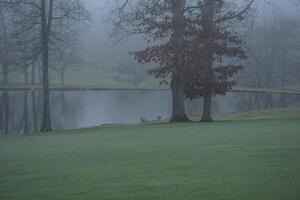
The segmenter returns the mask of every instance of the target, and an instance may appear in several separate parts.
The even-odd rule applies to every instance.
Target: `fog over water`
[[[129,124],[141,122],[141,117],[147,121],[157,121],[168,119],[171,115],[171,92],[162,90],[144,91],[136,90],[132,91],[128,90],[123,91],[117,90],[111,91],[71,91],[67,92],[55,91],[51,93],[51,103],[53,127],[56,130],[60,130],[73,129],[113,124]],[[269,108],[281,108],[281,95],[272,95],[273,99],[272,105],[268,105],[266,100],[268,95],[264,94],[259,94],[231,93],[224,97],[217,97],[213,99],[213,113],[227,113],[247,111]],[[24,122],[25,112],[23,107],[24,103],[24,91],[9,91],[10,104],[9,127],[11,133],[20,133],[24,132]],[[42,119],[41,114],[42,105],[41,92],[27,92],[29,102],[32,102],[32,94],[34,94],[36,101],[35,114],[36,112],[36,126],[39,127]],[[188,116],[194,116],[197,120],[202,112],[201,101],[191,101],[187,100],[186,105]],[[27,108],[28,132],[34,132],[34,117],[32,104],[29,103]],[[300,106],[300,96],[286,95],[286,103],[290,106]],[[260,107],[258,108],[254,97],[258,97]],[[0,91],[0,96],[4,93]]]

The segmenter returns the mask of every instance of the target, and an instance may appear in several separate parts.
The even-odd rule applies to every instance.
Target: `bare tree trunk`
[[[7,134],[9,133],[9,116],[10,118],[9,111],[10,113],[9,108],[10,104],[9,103],[9,93],[8,91],[4,91],[3,99],[4,117],[3,119],[4,123],[3,122],[4,126],[4,133]]]
[[[172,101],[173,99],[172,111],[171,122],[181,122],[188,121],[188,118],[186,114],[184,99],[185,101],[184,90],[183,74],[184,66],[184,57],[182,47],[183,49],[184,35],[184,20],[183,11],[186,4],[186,0],[177,0],[173,2],[172,11],[174,19],[174,33],[172,39],[174,43],[175,51],[175,60],[176,68],[172,75],[171,90],[172,88]]]
[[[28,117],[28,91],[25,91],[24,96],[24,112],[23,110],[24,114],[24,133],[29,133]]]
[[[4,91],[3,94],[3,115],[5,115],[1,117],[3,117],[3,125],[4,133],[7,134],[9,133],[9,91]],[[1,9],[0,10],[0,19],[2,30],[1,29],[3,36],[3,41],[1,41],[0,47],[7,51],[8,49],[7,39],[8,37],[5,18],[3,13]],[[2,65],[3,80],[3,85],[8,85],[9,81],[9,73],[8,64],[4,62]]]
[[[28,91],[26,91],[28,90],[24,91],[24,105],[23,109],[24,119],[24,133],[28,133],[29,132],[28,117]],[[24,75],[25,85],[28,85],[29,84],[28,69],[26,66],[24,69]]]
[[[33,128],[34,132],[37,132],[38,131],[37,124],[37,117],[36,102],[36,98],[35,91],[33,91],[31,92],[32,106],[32,110],[33,124]],[[31,80],[31,84],[35,84],[36,83],[35,78],[36,73],[35,72],[35,65],[32,65]]]
[[[3,127],[4,129],[3,124],[3,104],[4,106],[3,101],[3,93],[0,98],[0,132],[1,134],[4,133],[4,130]]]
[[[52,11],[53,1],[50,1],[49,10],[48,23],[47,25],[46,6],[46,0],[41,0],[41,38],[43,57],[43,118],[41,132],[47,132],[52,131],[51,117],[50,110],[50,101],[49,80],[49,71],[48,67],[49,61],[48,62],[49,56],[49,34],[52,17],[51,15]]]
[[[9,106],[10,106],[9,101],[9,91],[5,90],[3,93],[3,112],[4,116],[3,117],[3,121],[4,133],[7,134],[9,133],[9,118],[10,116],[9,111],[10,113]],[[5,63],[3,66],[3,85],[8,85],[8,67]]]

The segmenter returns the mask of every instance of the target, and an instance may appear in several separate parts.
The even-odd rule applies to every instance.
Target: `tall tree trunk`
[[[9,133],[9,93],[8,91],[4,91],[3,94],[3,117],[3,125],[4,133],[7,134]],[[8,51],[7,36],[8,36],[7,31],[5,18],[4,14],[0,8],[0,21],[2,29],[1,30],[3,35],[3,39],[4,40],[0,41],[0,48],[1,48],[6,52]],[[9,72],[8,65],[6,61],[6,59],[4,59],[4,63],[2,63],[2,69],[3,77],[2,82],[3,80],[3,85],[8,85],[9,79]]]
[[[171,122],[181,122],[188,121],[188,118],[186,114],[185,106],[184,85],[183,79],[184,65],[183,45],[184,41],[184,9],[186,4],[186,0],[177,0],[173,2],[172,6],[172,10],[174,21],[174,33],[172,37],[172,41],[174,42],[175,54],[175,62],[176,68],[172,75],[171,87],[172,91],[172,102],[173,100],[172,111]]]
[[[4,106],[3,101],[3,93],[0,98],[0,134],[4,133],[3,120],[3,104]]]
[[[33,91],[31,92],[32,108],[32,112],[33,124],[33,128],[34,132],[37,132],[38,131],[37,124],[37,118],[36,101],[36,96],[35,91]],[[31,80],[31,84],[35,84],[36,83],[35,76],[36,75],[35,68],[37,66],[33,65],[32,64]]]
[[[29,122],[28,117],[28,91],[25,91],[24,96],[24,112],[23,110],[24,114],[24,133],[29,133],[29,127],[28,120]]]
[[[28,133],[29,132],[28,117],[28,91],[26,91],[28,90],[24,91],[24,105],[23,109],[24,119],[24,133]],[[29,84],[28,69],[26,66],[24,69],[24,75],[25,85],[28,85]]]
[[[50,101],[49,80],[49,71],[48,67],[49,61],[48,62],[49,56],[49,36],[50,28],[52,17],[51,12],[52,14],[52,8],[53,4],[51,5],[52,0],[51,2],[50,0],[48,19],[48,23],[47,25],[46,6],[46,0],[41,0],[41,38],[43,57],[43,62],[42,66],[43,70],[43,118],[41,132],[47,132],[52,131],[51,117],[50,110]]]
[[[9,100],[9,91],[5,90],[3,93],[3,125],[4,133],[7,134],[9,133],[9,122],[10,112],[9,105],[10,107]],[[8,85],[8,67],[5,63],[3,66],[3,85]]]
[[[4,113],[3,120],[3,124],[4,134],[8,134],[9,132],[9,116],[10,118],[9,111],[10,113],[9,105],[10,107],[9,100],[9,93],[8,91],[4,91],[3,98],[3,115]]]
[[[171,122],[182,122],[189,121],[189,120],[186,114],[184,100],[185,100],[184,93],[184,85],[183,83],[177,75],[175,75],[172,79],[172,102],[173,100],[172,109],[172,113]]]
[[[9,124],[10,110],[9,95],[9,91],[7,90],[6,89],[3,93],[3,123],[4,133],[7,134],[9,133]],[[9,81],[8,80],[9,73],[8,72],[8,66],[7,64],[3,64],[3,85],[8,85]]]
[[[214,18],[215,14],[214,7],[214,3],[210,0],[205,0],[204,3],[206,5],[203,9],[203,17],[204,23],[203,28],[203,32],[207,34],[203,37],[205,37],[206,41],[204,44],[206,51],[207,66],[206,67],[210,69],[212,72],[213,65],[213,54],[214,56],[212,43],[214,39],[213,33],[214,35]],[[203,113],[202,117],[201,122],[212,122],[213,120],[211,115],[212,95],[210,88],[206,88],[206,95],[204,96]],[[210,76],[213,78],[213,73],[211,72]]]

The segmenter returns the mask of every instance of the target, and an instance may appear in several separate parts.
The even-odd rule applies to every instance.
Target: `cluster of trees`
[[[246,28],[245,40],[246,42],[246,51],[248,58],[244,64],[246,67],[239,76],[239,83],[248,86],[260,88],[292,88],[300,84],[300,72],[299,68],[300,62],[300,32],[299,15],[290,16],[283,13],[282,12],[276,3],[271,3],[262,10],[263,14],[253,10],[251,11],[244,24]],[[250,107],[254,109],[266,108],[272,108],[276,103],[274,98],[270,95],[266,95],[265,99],[261,101],[258,97],[258,94],[251,94],[248,99]],[[287,99],[286,95],[282,95],[279,103],[280,103],[282,107],[287,107]]]
[[[256,0],[242,0],[238,1],[228,0],[119,0],[112,1],[117,8],[112,12],[111,20],[120,39],[139,34],[147,41],[147,48],[131,52],[132,57],[140,64],[145,64],[150,68],[149,73],[160,80],[162,84],[169,84],[172,90],[172,122],[180,122],[189,120],[186,114],[185,99],[192,99],[204,98],[202,122],[212,122],[211,110],[212,104],[212,97],[225,94],[232,89],[238,79],[241,85],[258,87],[283,88],[299,84],[300,44],[300,37],[299,16],[289,17],[280,17],[273,3],[269,3],[263,15],[251,7]],[[90,14],[86,9],[82,0],[0,0],[0,61],[1,71],[0,80],[3,85],[8,85],[14,78],[16,72],[24,74],[24,84],[34,84],[39,83],[43,84],[42,125],[41,130],[37,125],[37,120],[34,116],[35,131],[52,131],[51,120],[49,86],[49,66],[60,74],[61,83],[64,84],[64,75],[67,67],[74,64],[78,57],[77,53],[80,28],[83,23],[90,19]],[[129,77],[138,85],[147,75],[133,62],[120,63],[119,71]],[[3,92],[0,98],[0,128],[6,133],[8,132],[9,104],[9,92]],[[258,109],[262,107],[268,108],[273,106],[273,100],[271,95],[267,96],[264,102],[255,94],[249,96],[249,105],[255,105]],[[24,128],[26,133],[27,102],[29,93],[25,92],[24,101]],[[36,109],[34,93],[32,93],[32,109]],[[284,94],[281,99],[282,106],[286,106],[286,100]]]
[[[51,120],[49,86],[49,64],[50,62],[61,75],[62,83],[66,66],[72,61],[76,47],[76,43],[78,40],[79,24],[89,19],[89,13],[81,0],[0,0],[0,63],[2,66],[2,82],[6,86],[12,78],[13,72],[20,71],[24,73],[24,84],[36,84],[36,67],[39,71],[39,77],[43,87],[43,117],[41,131],[52,131]],[[1,107],[5,110],[0,112],[0,116],[1,124],[4,124],[5,133],[8,133],[9,101],[8,92],[4,92],[1,103],[5,104]],[[27,104],[27,92],[24,98],[24,103]],[[24,110],[28,107],[24,105]],[[31,73],[28,72],[31,68]],[[25,126],[27,124],[25,119]]]
[[[151,64],[155,66],[148,72],[165,83],[170,84],[172,90],[173,110],[171,120],[173,122],[180,122],[189,120],[186,114],[184,102],[185,98],[196,99],[194,98],[204,97],[204,103],[202,121],[208,122],[212,121],[211,114],[211,110],[212,96],[221,95],[225,95],[227,91],[231,90],[235,83],[231,76],[237,73],[243,68],[240,64],[235,64],[235,59],[245,59],[246,55],[242,46],[242,42],[234,26],[243,20],[245,15],[255,0],[247,1],[242,9],[230,1],[222,0],[154,0],[146,1],[142,0],[136,1],[125,0],[115,12],[112,18],[115,26],[120,32],[126,35],[141,34],[147,39],[149,46],[143,50],[132,52],[134,59],[143,64]]]

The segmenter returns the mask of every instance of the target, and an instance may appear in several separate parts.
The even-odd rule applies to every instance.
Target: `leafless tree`
[[[63,40],[61,31],[65,28],[60,25],[65,25],[75,21],[81,21],[89,19],[89,14],[85,8],[84,3],[80,0],[0,0],[0,7],[8,9],[15,13],[16,17],[17,17],[14,22],[17,25],[15,33],[19,38],[23,38],[24,35],[30,36],[26,41],[32,49],[30,50],[31,54],[21,58],[20,60],[23,66],[32,64],[41,57],[42,63],[43,98],[43,118],[41,131],[52,131],[50,108],[49,74],[49,56]]]
[[[273,7],[269,7],[268,15],[261,19],[254,15],[247,25],[248,29],[247,40],[248,59],[245,65],[246,66],[241,79],[240,77],[241,84],[254,87],[280,88],[284,89],[296,85],[299,79],[299,69],[300,59],[299,55],[300,49],[300,39],[299,35],[300,31],[300,27],[299,20],[292,16],[279,16],[278,11],[274,12]],[[266,95],[265,102],[259,102],[257,95],[255,95],[255,100],[256,108],[260,109],[262,107],[268,108],[274,106],[274,101],[271,94]],[[286,95],[282,95],[280,103],[282,107],[286,107]]]

